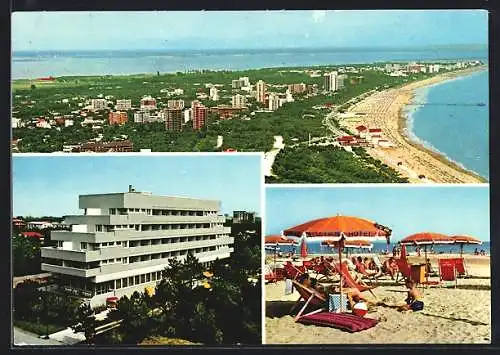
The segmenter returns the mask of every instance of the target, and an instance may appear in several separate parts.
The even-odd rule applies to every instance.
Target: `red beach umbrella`
[[[283,231],[282,235],[291,237],[322,241],[329,240],[339,242],[339,262],[342,263],[342,249],[347,241],[352,240],[366,240],[387,239],[388,233],[384,230],[378,227],[378,223],[365,219],[356,217],[337,215],[337,216],[322,218],[310,221],[287,229]],[[340,291],[342,296],[342,278],[340,284]]]
[[[269,235],[265,237],[265,245],[266,249],[267,247],[271,248],[274,252],[274,272],[276,269],[276,257],[277,249],[278,251],[280,245],[295,245],[298,243],[292,239],[289,239],[283,236],[279,235]]]
[[[451,236],[451,239],[453,239],[455,244],[459,244],[460,246],[460,256],[463,257],[463,248],[464,244],[474,244],[481,245],[482,241],[474,237],[465,235],[458,235],[454,236]]]

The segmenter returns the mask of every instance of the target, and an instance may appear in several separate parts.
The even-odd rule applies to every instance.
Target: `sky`
[[[486,10],[329,10],[283,11],[217,11],[107,12],[17,12],[12,14],[12,46],[14,51],[37,50],[81,50],[154,49],[158,50],[181,49],[222,49],[302,47],[412,47],[416,46],[488,44],[488,15]]]
[[[389,227],[393,232],[390,240],[397,241],[416,232],[435,232],[451,235],[471,235],[483,241],[490,241],[489,231],[490,227],[489,216],[489,188],[484,186],[433,186],[429,187],[397,186],[352,187],[344,186],[325,188],[266,188],[265,225],[266,235],[279,234],[283,230],[315,219],[338,215],[353,216],[367,219]]]
[[[260,216],[261,190],[260,156],[225,155],[221,156],[193,156],[183,154],[178,156],[104,156],[100,155],[84,156],[13,156],[13,216],[60,216],[82,213],[78,208],[78,195],[121,192],[127,192],[129,184],[134,185],[137,191],[145,191],[157,195],[221,200],[221,212],[232,214],[233,210],[256,211]]]

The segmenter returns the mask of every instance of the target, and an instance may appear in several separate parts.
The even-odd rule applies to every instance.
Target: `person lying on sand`
[[[348,302],[350,309],[353,309],[354,305],[359,302],[361,301],[365,302],[368,306],[373,306],[377,304],[371,300],[368,299],[364,296],[362,294],[357,288],[342,288],[342,293],[347,295],[348,299]],[[335,285],[333,285],[328,289],[329,293],[336,294],[340,294],[340,287]]]

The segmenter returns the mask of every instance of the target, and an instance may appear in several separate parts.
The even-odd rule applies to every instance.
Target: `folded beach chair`
[[[319,312],[320,313],[310,314],[302,317],[297,321],[304,324],[311,324],[321,326],[326,326],[335,328],[353,333],[374,327],[379,322],[378,320],[359,316],[347,313],[341,313]]]
[[[440,279],[441,285],[443,281],[452,282],[454,282],[454,286],[456,289],[457,283],[457,278],[455,264],[454,260],[446,259],[440,259],[438,260],[439,268]]]
[[[327,310],[328,306],[327,301],[324,296],[315,290],[307,287],[303,285],[296,281],[292,280],[293,285],[296,290],[299,293],[300,297],[290,311],[290,313],[294,311],[301,303],[302,299],[304,302],[304,304],[298,313],[295,317],[295,321],[304,316],[310,315]],[[314,309],[310,312],[303,315],[303,311],[304,312],[308,306]]]
[[[342,263],[340,267],[338,263],[334,263],[335,266],[338,272],[342,275],[344,284],[346,287],[358,289],[360,292],[369,291],[376,299],[376,295],[371,291],[378,286],[376,285],[369,285],[371,286],[361,284],[356,282],[352,277],[348,269],[347,265]]]

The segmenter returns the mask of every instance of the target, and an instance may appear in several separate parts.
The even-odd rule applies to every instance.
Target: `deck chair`
[[[352,277],[350,273],[346,264],[342,263],[340,267],[338,263],[334,263],[335,266],[338,272],[342,275],[344,284],[348,287],[357,289],[361,292],[368,291],[376,298],[377,298],[375,294],[374,294],[372,290],[378,286],[376,285],[369,285],[371,286],[361,284],[356,282]]]
[[[296,322],[302,317],[322,312],[328,309],[327,301],[324,296],[315,290],[307,287],[294,280],[292,280],[293,285],[296,290],[299,293],[300,297],[290,311],[290,313],[294,311],[301,303],[302,299],[304,302],[304,304],[295,317]],[[314,307],[314,310],[305,314],[303,314],[308,306]]]
[[[457,276],[458,277],[468,277],[470,276],[465,264],[465,260],[462,258],[454,258],[452,259],[453,261],[454,259]]]
[[[298,276],[305,273],[305,271],[303,268],[299,268],[295,266],[290,262],[286,262],[288,263],[284,264],[284,268],[286,277],[293,280],[296,280]]]
[[[309,260],[303,260],[302,262],[302,266],[304,267],[306,271],[308,271],[312,269],[313,269],[314,265],[313,261]]]
[[[366,268],[364,264],[358,262],[356,265],[356,271],[365,277],[371,282],[369,283],[376,283],[377,281],[375,275],[377,274],[371,275],[366,271]]]
[[[276,282],[277,280],[276,274],[269,265],[265,265],[265,281],[268,282]]]
[[[438,259],[439,268],[440,280],[441,286],[443,282],[443,281],[450,282],[454,282],[454,286],[456,289],[457,283],[457,276],[456,272],[455,261],[451,259]]]

